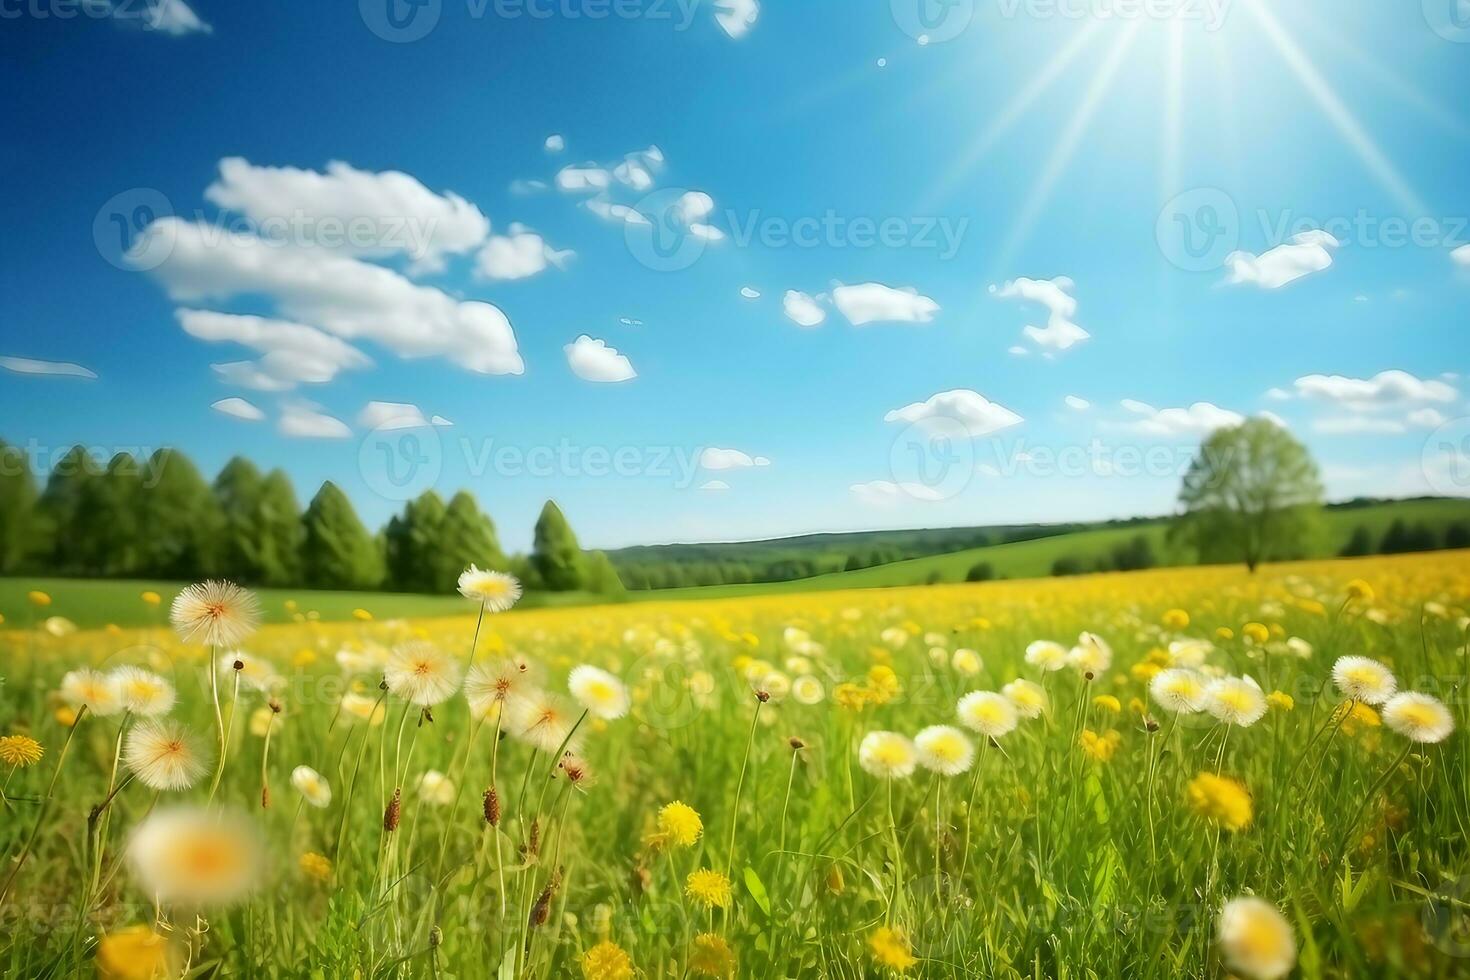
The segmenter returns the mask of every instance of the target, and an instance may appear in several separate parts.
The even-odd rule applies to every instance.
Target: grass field
[[[194,976],[592,978],[756,977],[1129,978],[1464,976],[1466,965],[1464,883],[1470,873],[1470,761],[1464,681],[1470,555],[1459,553],[1271,566],[1254,576],[1219,566],[1035,581],[539,610],[488,618],[265,625],[225,659],[216,715],[208,649],[184,644],[165,629],[1,634],[0,759],[5,759],[0,967],[8,977],[147,976],[154,964]],[[151,669],[179,692],[173,712],[204,759],[183,790],[152,790],[128,774],[154,771],[132,749],[143,722],[133,714],[77,712],[78,678],[57,694],[69,669]],[[1328,678],[1343,654],[1376,657],[1407,687],[1442,696],[1458,730],[1431,744],[1405,738],[1405,715],[1344,698]],[[1171,713],[1150,696],[1149,681],[1167,666],[1206,680],[1249,674],[1263,690],[1206,697],[1210,710]],[[457,679],[465,663],[496,664],[513,654],[506,711],[471,712]],[[1026,660],[1028,645],[1047,638],[1074,650],[1055,673]],[[569,670],[585,663],[613,674],[566,701]],[[981,699],[986,710],[956,711],[966,692],[998,692],[1022,678],[1037,686]],[[965,732],[926,736],[920,766],[906,737],[940,724]],[[35,738],[45,754],[28,766],[13,736]],[[1226,903],[1246,895],[1271,908],[1232,905],[1223,938],[1217,925]],[[1033,704],[1038,690],[1048,706],[1032,719],[1012,712]],[[292,783],[295,767],[310,766],[320,779]],[[569,736],[577,757],[554,766]],[[1263,718],[1246,709],[1272,692]],[[399,695],[434,702],[431,716]]]

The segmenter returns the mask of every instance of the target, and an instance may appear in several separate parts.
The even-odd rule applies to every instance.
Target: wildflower
[[[919,962],[912,954],[910,942],[902,930],[895,928],[884,926],[878,928],[869,936],[868,945],[875,959],[883,966],[899,972],[906,971]]]
[[[355,608],[352,612],[353,618],[360,622],[370,622],[374,618],[371,612],[362,608]]]
[[[119,713],[123,707],[115,678],[86,668],[69,671],[64,677],[61,684],[61,696],[74,711],[85,707],[96,716],[107,716]]]
[[[736,958],[730,947],[723,937],[713,933],[703,933],[696,936],[693,942],[689,959],[689,969],[698,975],[719,978],[734,977],[736,969]]]
[[[1194,671],[1180,668],[1171,668],[1162,671],[1153,678],[1149,686],[1150,697],[1164,710],[1177,714],[1191,714],[1203,710],[1206,700],[1205,694],[1206,686],[1204,679]]]
[[[332,788],[326,778],[309,766],[301,765],[293,769],[290,779],[292,785],[301,795],[307,803],[316,808],[325,808],[330,805],[333,797]]]
[[[972,743],[962,732],[950,726],[939,725],[925,728],[916,735],[913,741],[918,754],[919,764],[929,770],[945,776],[955,776],[967,771],[972,765],[975,751]]]
[[[185,642],[197,642],[213,647],[225,647],[237,645],[255,631],[260,619],[259,600],[250,592],[230,582],[211,580],[185,588],[174,600],[170,612],[170,620],[175,630]]]
[[[1258,645],[1266,643],[1270,636],[1270,630],[1264,624],[1257,622],[1249,622],[1242,627],[1241,634],[1249,641]]]
[[[865,736],[859,747],[859,761],[864,770],[875,777],[904,779],[913,774],[918,761],[917,750],[912,742],[904,736],[888,731],[874,731]]]
[[[1079,737],[1079,744],[1085,754],[1092,760],[1106,763],[1112,759],[1121,743],[1121,735],[1115,730],[1110,729],[1100,735],[1090,729],[1085,729]]]
[[[175,690],[165,679],[151,672],[135,666],[127,665],[116,668],[112,673],[119,697],[124,708],[133,714],[145,717],[154,717],[166,714],[173,708],[176,700]]]
[[[368,721],[371,727],[375,727],[381,724],[386,714],[386,707],[377,699],[369,698],[359,694],[348,692],[343,695],[340,704],[341,710],[350,717]]]
[[[509,610],[522,597],[522,586],[515,577],[504,573],[480,569],[472,565],[459,576],[458,591],[466,598],[480,601],[486,610],[493,613],[500,613]]]
[[[1188,801],[1192,809],[1203,818],[1217,824],[1230,831],[1239,831],[1249,826],[1253,817],[1252,800],[1246,787],[1236,780],[1208,773],[1201,773],[1188,784],[1186,791]]]
[[[439,771],[430,769],[421,775],[418,784],[418,791],[421,797],[431,805],[440,806],[448,806],[454,802],[456,795],[456,788],[454,782],[447,776]]]
[[[263,738],[268,734],[279,729],[284,724],[281,712],[267,705],[263,705],[255,709],[252,713],[249,720],[249,732],[256,737]],[[278,708],[280,703],[276,702]]]
[[[220,655],[219,668],[221,675],[228,675],[233,671],[247,688],[263,693],[269,693],[285,683],[268,660],[242,650],[236,649]]]
[[[1294,709],[1294,700],[1290,694],[1277,690],[1267,696],[1267,701],[1268,705],[1281,711],[1290,712]]]
[[[328,858],[318,852],[304,852],[299,859],[299,867],[306,876],[320,882],[326,882],[330,880],[332,872],[332,863]]]
[[[1037,640],[1028,645],[1025,652],[1025,660],[1027,664],[1049,672],[1058,670],[1067,665],[1068,650],[1060,644],[1047,640]]]
[[[1022,718],[1033,719],[1040,717],[1048,705],[1045,690],[1039,685],[1028,680],[1018,679],[1003,686],[1002,693],[1011,703]]]
[[[992,739],[998,739],[1012,732],[1018,724],[1018,711],[1006,696],[992,692],[969,692],[961,698],[957,706],[958,717],[965,726]]]
[[[1196,668],[1202,665],[1215,647],[1207,640],[1186,638],[1172,641],[1168,646],[1165,666],[1175,667]]]
[[[729,907],[732,900],[732,888],[730,880],[722,873],[709,869],[701,868],[689,874],[686,880],[685,894],[690,899],[708,908],[718,907],[722,909]]]
[[[1339,706],[1334,713],[1334,718],[1339,724],[1344,735],[1353,736],[1361,731],[1381,728],[1382,722],[1377,712],[1367,705],[1356,701],[1351,701]]]
[[[967,648],[956,649],[951,658],[951,665],[956,672],[969,676],[977,675],[982,670],[982,661],[976,652]]]
[[[178,722],[166,720],[149,720],[139,723],[128,732],[123,753],[123,761],[130,771],[147,787],[161,791],[174,791],[188,788],[209,769],[209,758],[186,727]]]
[[[1252,980],[1276,980],[1287,975],[1296,964],[1297,946],[1292,927],[1274,906],[1258,898],[1245,897],[1227,901],[1217,920],[1217,939],[1227,968]]]
[[[42,758],[44,750],[40,743],[29,736],[18,734],[0,737],[0,762],[15,768],[24,768],[34,764]]]
[[[163,600],[158,592],[149,590],[141,593],[140,598],[144,604],[155,607],[159,606]]]
[[[1098,695],[1093,698],[1092,702],[1094,706],[1103,711],[1114,714],[1120,713],[1122,707],[1118,698],[1112,695]]]
[[[1160,621],[1165,628],[1176,632],[1184,630],[1189,626],[1190,618],[1188,612],[1182,609],[1176,608],[1165,612]]]
[[[440,704],[454,694],[460,684],[460,670],[457,660],[432,643],[417,639],[396,647],[390,656],[383,674],[391,693],[411,703],[426,707]]]
[[[50,595],[42,591],[35,590],[27,593],[27,599],[33,605],[39,608],[49,607],[52,603],[52,599]]]
[[[1098,635],[1087,631],[1079,635],[1077,644],[1067,653],[1067,662],[1082,673],[1096,676],[1102,674],[1111,666],[1113,654],[1111,647]]]
[[[1371,585],[1362,579],[1353,579],[1347,583],[1345,590],[1349,600],[1370,603],[1374,601],[1375,593]]]
[[[212,906],[232,903],[250,892],[258,884],[262,862],[262,845],[254,823],[235,813],[189,809],[178,809],[153,812],[134,832],[126,854],[144,892],[158,901],[194,906]]]
[[[1222,722],[1241,727],[1249,727],[1263,716],[1267,707],[1265,698],[1259,687],[1251,680],[1239,678],[1227,677],[1212,681],[1205,686],[1204,704],[1205,710]]]
[[[634,973],[630,957],[621,947],[614,943],[604,940],[583,953],[580,959],[581,968],[585,980],[632,980]]]
[[[569,676],[568,687],[573,696],[588,712],[604,720],[615,720],[627,715],[630,705],[628,690],[621,680],[604,670],[588,665],[575,667]]]
[[[819,679],[810,675],[805,675],[796,678],[792,683],[792,696],[799,703],[805,705],[814,705],[821,702],[825,695],[823,685]]]
[[[179,955],[167,938],[146,925],[134,925],[107,933],[99,938],[95,957],[98,980],[151,980],[179,974]]]
[[[570,736],[577,720],[569,703],[563,698],[553,693],[536,691],[516,703],[507,729],[512,736],[543,752],[556,752]],[[576,752],[575,741],[567,743],[567,750]]]
[[[840,707],[854,711],[862,711],[870,702],[869,692],[865,686],[848,682],[844,682],[835,687],[833,693],[833,699]]]
[[[493,711],[502,710],[509,702],[523,694],[530,686],[530,666],[519,659],[498,659],[490,662],[478,664],[471,668],[465,679],[464,692],[471,709],[477,716],[488,717]]]
[[[874,666],[869,669],[866,682],[869,689],[869,697],[876,704],[884,704],[896,697],[902,692],[902,687],[896,674],[891,668],[885,665],[880,664]]]
[[[703,831],[703,826],[701,818],[697,811],[681,801],[674,801],[659,809],[657,820],[661,841],[681,847],[691,847],[698,841]]]
[[[1233,640],[1235,635],[1233,630],[1227,627],[1221,626],[1214,632],[1217,639],[1223,642],[1227,642]]]
[[[1397,733],[1416,742],[1428,744],[1441,742],[1453,732],[1455,725],[1452,715],[1442,702],[1430,695],[1413,692],[1404,692],[1393,697],[1382,708],[1382,719]]]
[[[1332,669],[1332,680],[1343,696],[1372,705],[1381,705],[1388,701],[1397,692],[1397,681],[1388,667],[1376,660],[1361,656],[1343,656],[1335,662]]]

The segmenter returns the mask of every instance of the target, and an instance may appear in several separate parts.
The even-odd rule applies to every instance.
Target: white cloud
[[[376,401],[371,401],[364,406],[357,419],[359,425],[366,429],[387,431],[431,427],[446,427],[453,424],[438,414],[429,419],[416,405],[411,404]]]
[[[1440,411],[1431,407],[1425,407],[1410,412],[1407,417],[1407,422],[1411,425],[1423,428],[1432,429],[1445,424],[1449,420]]]
[[[1008,353],[1014,356],[1026,356],[1031,353],[1030,349],[1019,345],[1014,345],[1008,348]]]
[[[1291,398],[1290,392],[1278,387],[1273,387],[1266,392],[1266,398],[1275,401],[1285,401]]]
[[[703,220],[713,212],[715,206],[713,200],[709,194],[698,191],[688,191],[679,198],[675,205],[675,214],[683,224],[690,225]]]
[[[1143,403],[1125,399],[1123,407],[1142,418],[1130,424],[1134,430],[1148,434],[1172,437],[1181,436],[1203,436],[1219,428],[1239,426],[1246,419],[1238,413],[1221,408],[1209,402],[1197,402],[1186,408],[1155,409]]]
[[[724,481],[720,480],[711,480],[706,482],[699,487],[700,491],[717,492],[726,491],[730,490],[730,485]]]
[[[399,171],[369,172],[339,161],[328,163],[325,173],[293,167],[256,166],[241,157],[221,159],[219,179],[206,189],[205,198],[221,207],[247,216],[264,235],[296,245],[313,244],[364,257],[404,253],[426,270],[442,269],[445,255],[468,253],[489,235],[490,223],[477,207],[456,194],[435,194],[414,177]]]
[[[800,327],[807,328],[816,327],[825,321],[827,313],[814,298],[807,294],[796,290],[788,290],[783,297],[783,309],[786,316]]]
[[[606,169],[593,164],[566,166],[555,177],[557,188],[567,193],[583,193],[605,191],[610,187],[613,179],[612,174]]]
[[[576,376],[587,381],[605,383],[624,382],[638,377],[628,358],[609,346],[602,340],[581,334],[575,342],[564,346],[569,366]]]
[[[752,456],[740,450],[710,447],[703,450],[699,458],[700,465],[703,469],[715,471],[771,466],[771,460],[761,456]]]
[[[211,408],[225,415],[241,420],[254,422],[263,420],[266,416],[263,411],[245,399],[237,397],[230,397],[213,402]]]
[[[1315,420],[1312,424],[1312,429],[1318,433],[1336,435],[1359,434],[1398,434],[1406,431],[1404,424],[1395,420],[1357,415],[1353,416],[1334,417]]]
[[[544,146],[546,151],[553,154],[563,152],[565,148],[565,140],[563,136],[558,134],[552,134],[545,139]]]
[[[283,247],[249,236],[216,234],[210,227],[172,217],[155,221],[139,237],[128,257],[138,268],[151,269],[176,302],[193,302],[262,295],[274,300],[284,318],[311,325],[343,339],[372,341],[405,358],[443,356],[470,370],[486,374],[522,374],[524,367],[510,322],[499,308],[484,302],[459,300],[440,290],[416,284],[390,269],[320,249]]]
[[[861,503],[871,506],[893,506],[908,501],[933,502],[942,500],[944,495],[936,489],[923,484],[910,482],[900,483],[879,480],[852,485],[849,490]]]
[[[339,419],[322,413],[317,406],[305,402],[290,404],[284,407],[278,423],[278,430],[282,435],[294,438],[336,439],[350,438],[352,434],[351,429]]]
[[[1466,244],[1455,249],[1450,253],[1453,261],[1465,268],[1470,268],[1470,244]]]
[[[1306,276],[1325,270],[1334,263],[1330,249],[1340,247],[1339,240],[1324,231],[1307,231],[1294,236],[1285,244],[1277,246],[1257,256],[1245,251],[1236,251],[1227,256],[1225,262],[1229,273],[1227,281],[1232,284],[1253,284],[1269,290],[1278,289]]]
[[[273,391],[288,390],[301,383],[328,383],[342,370],[370,367],[372,362],[365,354],[340,339],[308,325],[247,315],[239,315],[187,308],[177,310],[175,315],[182,328],[191,336],[205,341],[235,343],[260,352],[264,356],[257,362],[233,362],[213,366],[225,381],[258,390]]]
[[[582,206],[604,220],[638,226],[651,226],[651,222],[643,215],[634,208],[623,204],[614,203],[602,198],[593,198],[582,202]]]
[[[715,19],[723,31],[732,39],[739,39],[744,37],[756,23],[760,12],[759,0],[715,0]]]
[[[958,389],[935,394],[925,401],[916,403],[888,412],[884,418],[885,422],[924,423],[957,423],[969,437],[976,438],[1022,423],[1023,417],[971,390]]]
[[[1335,403],[1355,411],[1364,411],[1387,406],[1427,402],[1452,403],[1459,394],[1455,388],[1441,380],[1422,380],[1402,370],[1387,370],[1365,380],[1341,376],[1309,375],[1296,380],[1295,387],[1301,397]]]
[[[1046,308],[1049,314],[1046,327],[1027,325],[1022,331],[1024,336],[1039,347],[1060,352],[1090,339],[1090,334],[1075,322],[1078,305],[1072,293],[1076,285],[1069,277],[1061,276],[1050,280],[1040,280],[1021,277],[990,288],[991,294],[1000,299],[1017,299],[1036,303]]]
[[[485,278],[497,280],[518,280],[535,276],[551,265],[564,270],[566,262],[576,254],[570,250],[558,250],[549,245],[542,236],[519,224],[512,224],[504,236],[492,235],[478,254],[476,267],[478,274]]]
[[[0,356],[0,367],[13,373],[40,376],[71,377],[94,381],[97,377],[95,372],[78,364],[9,356]]]
[[[898,289],[876,282],[836,287],[832,293],[833,303],[854,327],[879,322],[929,323],[940,306],[929,297],[923,296],[910,287]]]
[[[745,286],[740,289],[740,294],[744,299],[752,300],[760,298],[762,294],[756,289],[750,286]]]
[[[1064,400],[1066,405],[1070,408],[1077,411],[1086,411],[1091,407],[1090,402],[1080,397],[1073,395],[1067,395]]]
[[[638,192],[643,192],[651,189],[655,183],[654,177],[650,170],[639,160],[627,159],[615,166],[612,171],[613,177],[620,183]]]
[[[140,18],[145,29],[177,37],[195,33],[212,33],[213,28],[199,18],[184,0],[146,0],[141,9],[139,4],[118,3],[113,5],[114,16]]]

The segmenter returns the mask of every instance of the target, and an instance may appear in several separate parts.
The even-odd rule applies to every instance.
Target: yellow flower
[[[1167,611],[1163,614],[1162,623],[1166,628],[1177,632],[1185,629],[1189,626],[1190,618],[1188,612],[1182,609],[1175,608]]]
[[[34,606],[42,608],[49,607],[52,603],[52,597],[43,591],[28,591],[27,596],[28,601]]]
[[[159,593],[150,590],[142,592],[140,597],[143,603],[147,605],[156,607],[161,604],[162,599]]]
[[[12,767],[28,767],[41,759],[44,751],[39,742],[26,735],[8,735],[0,738],[0,761]]]
[[[1165,668],[1151,661],[1145,661],[1134,664],[1130,669],[1130,673],[1134,679],[1144,683],[1149,682]]]
[[[1121,711],[1121,703],[1117,697],[1110,695],[1098,695],[1093,698],[1093,705],[1101,710],[1111,713],[1116,714]]]
[[[1108,762],[1113,758],[1121,742],[1121,734],[1115,730],[1108,730],[1100,735],[1092,730],[1088,729],[1082,732],[1079,738],[1079,744],[1086,755],[1093,760],[1101,762]]]
[[[1242,629],[1242,635],[1251,641],[1257,644],[1264,644],[1269,640],[1271,633],[1270,629],[1266,626],[1258,622],[1251,622],[1246,624]]]
[[[1341,730],[1345,735],[1354,736],[1360,732],[1381,727],[1381,720],[1378,714],[1374,709],[1363,703],[1354,701],[1350,708],[1345,705],[1339,706],[1334,717],[1341,716],[1340,726]]]
[[[330,860],[320,853],[312,852],[304,852],[299,859],[299,865],[301,870],[307,877],[320,882],[326,882],[330,880],[332,873],[332,864]]]
[[[660,840],[679,847],[692,847],[699,839],[703,830],[702,821],[697,811],[681,801],[674,801],[661,808],[657,819]]]
[[[723,909],[728,907],[732,900],[732,888],[730,880],[723,874],[714,870],[701,868],[689,874],[686,880],[686,896],[708,908],[718,907]]]
[[[580,960],[583,976],[588,980],[630,980],[634,976],[631,958],[620,946],[609,941],[603,941],[584,952]]]
[[[1278,690],[1272,692],[1267,698],[1268,705],[1279,710],[1287,712],[1294,710],[1294,699],[1290,695]]]
[[[868,945],[874,957],[881,965],[902,973],[915,965],[919,962],[912,954],[910,944],[904,932],[898,929],[884,926],[877,929],[869,936]]]
[[[1253,817],[1253,808],[1249,791],[1238,781],[1209,773],[1200,773],[1188,786],[1186,791],[1189,804],[1198,815],[1231,831],[1239,831],[1249,826]]]
[[[59,725],[68,728],[75,724],[77,720],[77,714],[75,710],[68,706],[63,705],[55,710],[54,716]]]
[[[722,978],[734,976],[737,959],[728,944],[721,936],[711,933],[704,933],[695,937],[690,954],[689,967],[694,973],[705,976]]]
[[[1234,631],[1227,627],[1218,627],[1215,634],[1217,639],[1221,641],[1231,641],[1234,637]]]
[[[373,614],[364,608],[355,608],[352,613],[354,619],[361,622],[369,622],[373,620]]]
[[[1371,585],[1362,579],[1354,579],[1347,583],[1346,592],[1350,600],[1359,601],[1370,603],[1374,601],[1375,593]]]
[[[103,935],[98,944],[95,958],[98,977],[102,980],[155,980],[173,975],[177,972],[175,955],[167,939],[145,925],[134,925]]]

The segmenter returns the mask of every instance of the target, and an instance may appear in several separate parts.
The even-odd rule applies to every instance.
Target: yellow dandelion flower
[[[698,975],[720,978],[730,977],[735,974],[736,960],[734,953],[723,937],[713,933],[704,933],[694,937],[689,960],[689,969]]]
[[[368,610],[361,608],[355,608],[352,613],[354,619],[361,622],[369,622],[373,620],[373,614]]]
[[[1163,627],[1176,632],[1186,629],[1189,625],[1190,619],[1188,612],[1182,609],[1176,608],[1165,612],[1161,620]]]
[[[150,606],[156,607],[161,604],[162,598],[158,592],[150,591],[143,591],[140,597],[142,602]]]
[[[1121,743],[1121,734],[1112,729],[1100,734],[1089,729],[1085,729],[1079,737],[1079,743],[1084,753],[1092,760],[1105,763],[1110,761],[1114,756]]]
[[[1249,622],[1242,627],[1242,635],[1247,639],[1256,644],[1264,644],[1269,640],[1271,633],[1270,629],[1262,623],[1256,622]]]
[[[49,607],[52,603],[52,599],[50,595],[42,591],[34,590],[27,593],[27,599],[33,605],[39,608]]]
[[[884,926],[877,929],[868,937],[868,945],[875,959],[883,966],[901,973],[918,964],[918,960],[912,955],[911,946],[905,933],[899,929]]]
[[[579,960],[585,980],[630,980],[634,975],[632,962],[628,954],[618,945],[609,941],[603,941],[584,952]]]
[[[1374,601],[1375,593],[1371,585],[1362,579],[1354,579],[1346,584],[1346,593],[1350,600],[1370,603]]]
[[[1267,696],[1267,703],[1273,708],[1286,712],[1294,711],[1294,699],[1290,695],[1277,689]]]
[[[1341,732],[1350,737],[1381,727],[1382,722],[1377,712],[1372,708],[1360,702],[1352,702],[1350,706],[1346,705],[1340,706],[1333,717],[1339,722]]]
[[[40,743],[26,735],[15,734],[0,737],[0,761],[9,766],[19,768],[27,767],[36,763],[43,757],[44,750]]]
[[[98,980],[152,980],[178,974],[177,954],[166,937],[160,935],[147,925],[134,925],[105,934],[99,940],[95,957]]]
[[[689,874],[686,880],[685,894],[690,899],[708,908],[718,907],[722,909],[729,907],[732,900],[732,886],[730,880],[723,874],[714,870],[701,868]]]
[[[661,840],[679,847],[691,847],[698,841],[703,831],[703,826],[701,818],[697,811],[681,801],[674,801],[661,808],[658,814],[657,821]]]
[[[1190,782],[1186,791],[1188,801],[1191,807],[1199,816],[1230,831],[1240,831],[1249,826],[1253,818],[1253,807],[1251,797],[1246,787],[1236,780],[1208,773],[1201,773]]]
[[[1114,714],[1121,712],[1121,703],[1117,697],[1110,695],[1099,695],[1094,697],[1092,702],[1094,706],[1102,710]]]
[[[304,876],[319,882],[326,882],[330,880],[333,868],[331,861],[322,854],[315,852],[304,852],[299,859],[299,866]]]
[[[1233,630],[1227,627],[1218,627],[1215,633],[1216,638],[1223,642],[1233,640],[1235,635]]]

